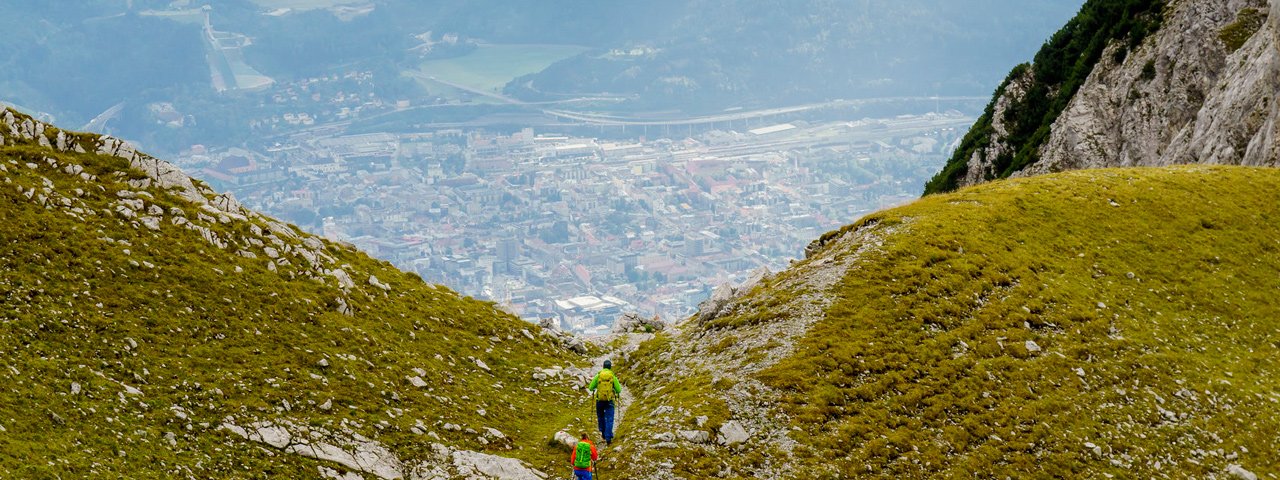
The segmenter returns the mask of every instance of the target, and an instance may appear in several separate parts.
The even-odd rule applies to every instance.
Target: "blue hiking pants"
[[[574,470],[575,480],[592,480],[592,473],[588,470]]]
[[[596,403],[596,411],[598,423],[598,428],[606,442],[611,442],[613,435],[613,431],[615,406],[613,401],[604,401],[598,400]]]

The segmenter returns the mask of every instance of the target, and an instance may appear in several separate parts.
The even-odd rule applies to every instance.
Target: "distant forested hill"
[[[928,0],[886,1],[807,1],[753,0],[738,2],[661,0],[640,6],[612,7],[636,11],[614,13],[620,17],[649,19],[614,40],[621,46],[650,46],[654,51],[638,57],[620,57],[588,53],[511,83],[508,93],[532,99],[576,92],[637,93],[648,104],[674,106],[696,104],[725,106],[790,103],[827,99],[878,96],[971,95],[999,82],[1000,61],[1028,58],[1034,52],[1025,47],[1039,44],[1079,7],[1080,2],[991,0],[964,2]]]
[[[827,99],[875,96],[981,95],[997,84],[1004,66],[1026,60],[1046,37],[1078,8],[1080,0],[986,0],[970,2],[931,0],[784,1],[780,0],[630,2],[506,0],[440,1],[372,0],[373,10],[351,15],[323,8],[269,16],[275,7],[299,3],[273,0],[227,0],[211,3],[214,29],[245,35],[253,43],[242,52],[252,68],[281,81],[355,69],[379,72],[384,84],[422,63],[421,34],[454,34],[470,43],[565,44],[589,47],[586,52],[509,83],[504,92],[528,101],[605,92],[634,99],[619,108],[679,108],[689,111],[707,111],[739,106],[779,105]],[[197,9],[209,2],[150,0],[74,0],[63,2],[16,0],[0,3],[0,99],[55,116],[60,122],[79,126],[120,101],[135,109],[145,103],[186,99],[186,109],[207,112],[201,124],[235,123],[236,111],[225,105],[241,98],[213,96],[198,19],[146,15],[147,10]]]

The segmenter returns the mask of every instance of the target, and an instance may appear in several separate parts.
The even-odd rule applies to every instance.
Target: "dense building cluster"
[[[506,134],[450,129],[408,134],[384,133],[305,137],[257,151],[242,149],[211,152],[196,148],[179,158],[185,169],[237,194],[248,205],[282,217],[333,239],[349,242],[374,255],[470,295],[491,299],[528,319],[557,317],[566,328],[588,332],[605,328],[624,310],[674,319],[689,315],[718,283],[741,281],[756,268],[783,269],[812,239],[867,212],[914,198],[929,175],[941,165],[944,153],[956,140],[956,129],[972,119],[955,113],[811,124],[802,121],[738,130],[708,130],[690,137],[618,141],[522,131]]]

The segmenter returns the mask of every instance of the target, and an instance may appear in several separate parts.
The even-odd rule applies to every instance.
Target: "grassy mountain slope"
[[[487,303],[459,296],[342,245],[325,242],[249,211],[195,183],[189,188],[161,188],[164,165],[101,137],[64,133],[7,110],[0,126],[0,219],[0,364],[0,476],[16,478],[128,477],[133,478],[317,477],[321,470],[414,473],[420,477],[461,475],[450,456],[466,450],[513,457],[542,469],[563,463],[563,452],[548,446],[547,438],[584,412],[565,407],[577,379],[567,375],[539,382],[531,379],[532,368],[562,366],[578,360],[550,336]],[[286,451],[304,443],[336,445],[361,461],[377,459],[380,467],[312,460]],[[246,440],[239,432],[272,433],[271,426],[288,426],[295,437],[288,444]]]
[[[1041,478],[1221,478],[1233,467],[1261,474],[1280,471],[1280,370],[1280,300],[1280,173],[1270,168],[1197,167],[1089,170],[984,184],[872,215],[813,244],[809,258],[761,283],[705,321],[691,320],[677,333],[646,345],[625,364],[640,402],[628,413],[640,420],[623,426],[623,469],[636,478],[920,478],[924,477]],[[749,438],[731,441],[738,425]],[[710,432],[706,440],[684,432]]]

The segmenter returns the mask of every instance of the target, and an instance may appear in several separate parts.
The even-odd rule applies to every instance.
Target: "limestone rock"
[[[220,427],[248,440],[263,443],[285,452],[339,464],[347,468],[390,480],[403,478],[405,469],[403,462],[392,452],[378,442],[353,432],[332,432],[313,426],[300,426],[289,423],[256,422],[242,428],[231,421],[224,421]]]
[[[499,480],[545,480],[549,477],[545,474],[529,467],[519,460],[471,451],[459,450],[452,453],[454,467],[456,467],[460,478],[489,478]]]
[[[731,446],[738,444],[744,443],[751,437],[745,429],[737,420],[732,420],[722,425],[719,431],[720,432],[719,441],[722,445]]]
[[[245,210],[241,204],[236,200],[231,192],[226,192],[216,196],[210,201],[210,205],[225,213],[236,215],[243,215]]]
[[[1037,343],[1032,340],[1027,340],[1024,345],[1026,349],[1029,353],[1033,353],[1040,352],[1042,349]]]
[[[364,477],[352,471],[348,471],[340,473],[338,470],[333,469],[323,466],[319,466],[318,469],[319,473],[322,477],[334,480],[364,480]]]
[[[718,317],[727,306],[735,300],[748,292],[771,273],[766,267],[759,267],[749,277],[736,287],[729,284],[722,284],[716,288],[708,299],[700,303],[696,318],[698,322],[705,322]]]
[[[137,216],[136,212],[125,205],[118,205],[115,210],[122,218],[129,219],[135,219]]]
[[[1227,473],[1236,478],[1242,480],[1257,480],[1259,476],[1237,464],[1232,464],[1227,467]]]
[[[344,290],[349,290],[355,286],[354,282],[351,278],[349,274],[342,269],[333,269],[326,273],[331,276],[332,276],[337,280],[340,287]]]
[[[545,330],[552,331],[557,331],[561,330],[558,320],[553,317],[548,317],[539,319],[539,326]]]
[[[615,322],[612,331],[616,333],[626,333],[637,332],[646,333],[662,331],[667,326],[657,317],[648,318],[633,312],[628,312],[621,315]]]
[[[736,289],[739,295],[747,293],[771,275],[772,273],[768,267],[761,266],[754,270],[752,272]]]
[[[699,309],[697,313],[697,318],[699,322],[705,322],[717,317],[721,311],[734,297],[735,292],[733,287],[728,284],[723,284],[714,289],[710,297],[699,304]]]
[[[308,237],[303,240],[304,245],[314,251],[321,251],[325,250],[324,242],[319,239],[314,237]]]
[[[336,298],[337,306],[337,311],[342,314],[348,316],[353,316],[354,314],[352,308],[348,304],[344,298],[340,297]],[[268,264],[269,267],[274,267],[274,264]]]
[[[104,136],[99,138],[99,145],[96,153],[118,157],[129,161],[130,166],[143,172],[161,188],[175,189],[178,195],[190,201],[200,204],[207,203],[207,199],[197,189],[191,179],[177,167],[167,162],[137,152],[131,144],[109,136]]]
[[[566,446],[571,448],[575,446],[579,440],[572,435],[564,431],[559,431],[555,433],[553,438],[557,443],[562,444]]]
[[[967,161],[966,175],[958,181],[958,185],[970,185],[980,183],[995,177],[999,172],[995,171],[994,164],[997,158],[1006,155],[1012,155],[1017,147],[1009,144],[1010,126],[1006,124],[1007,113],[1011,107],[1025,97],[1034,80],[1034,67],[1026,70],[1023,74],[1013,78],[998,92],[998,96],[993,107],[991,141],[986,147],[973,153]]]
[[[1013,175],[1024,176],[1074,169],[1131,166],[1158,166],[1193,163],[1280,166],[1280,102],[1273,101],[1280,88],[1280,2],[1253,0],[1201,0],[1169,3],[1161,28],[1136,48],[1128,50],[1122,62],[1116,63],[1123,41],[1108,46],[1086,80],[1053,124],[1039,154],[1039,160]],[[996,98],[989,147],[969,160],[967,175],[958,181],[959,187],[980,183],[994,177],[993,164],[998,157],[1021,147],[1004,144],[1007,135],[1002,122],[1004,107],[1025,94],[1017,78]],[[1229,51],[1217,35],[1245,8],[1270,9],[1267,22],[1236,51]]]
[[[708,443],[710,440],[710,436],[709,432],[698,430],[681,430],[677,432],[677,436],[678,436],[685,441],[693,443]]]
[[[582,354],[586,354],[588,351],[586,346],[582,339],[574,336],[568,338],[564,343],[566,348],[575,353]]]

